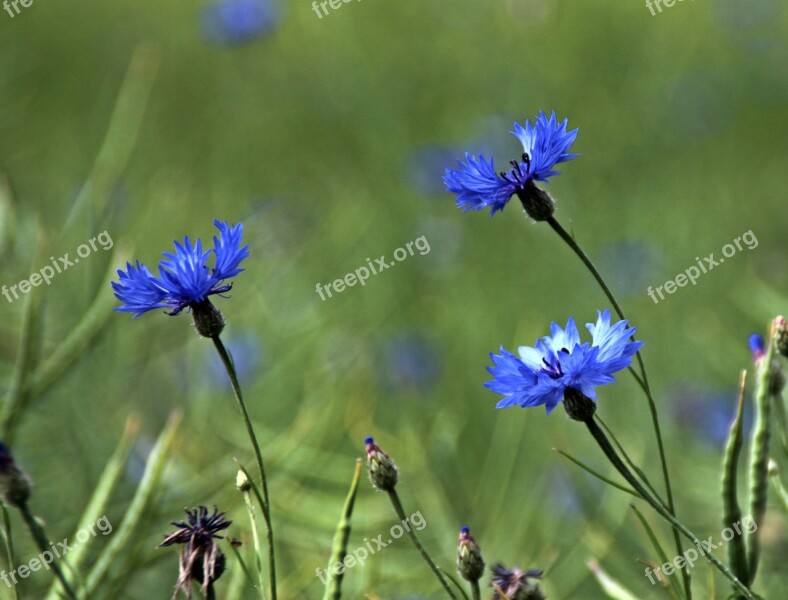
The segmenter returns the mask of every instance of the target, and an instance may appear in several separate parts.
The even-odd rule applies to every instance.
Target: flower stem
[[[481,596],[479,583],[478,580],[473,580],[469,583],[471,583],[471,588],[472,592],[473,600],[481,600]]]
[[[414,544],[419,551],[446,591],[450,598],[457,600],[457,598],[439,567],[436,565],[420,542],[414,531],[411,527],[405,527]],[[403,523],[408,520],[395,488],[388,491],[391,502],[397,515]]]
[[[38,519],[32,513],[25,502],[18,506],[24,520],[37,546],[41,552],[49,552],[49,545],[48,538],[43,527]],[[49,564],[55,575],[60,582],[68,598],[72,600],[77,600],[77,596],[65,576],[57,562],[53,562]]]
[[[640,376],[631,368],[629,369],[646,395],[657,442],[662,472],[666,490],[667,510],[674,518],[676,514],[666,457],[656,405],[653,399],[644,362],[639,350],[636,357],[640,371]],[[580,259],[595,279],[618,315],[622,320],[626,320],[624,313],[607,284],[590,259],[569,233],[558,222],[554,217],[550,216],[546,220],[551,227],[574,252]],[[686,599],[691,600],[691,585],[688,567],[682,570]],[[678,531],[674,529],[673,535],[678,555],[682,549]]]
[[[266,527],[267,534],[269,565],[270,591],[272,600],[277,600],[274,540],[270,510],[270,502],[268,492],[267,479],[262,455],[244,400],[233,361],[229,353],[218,335],[211,338],[227,372],[251,442],[254,450],[260,473],[263,498],[264,502],[261,506]]]
[[[627,481],[642,497],[645,501],[649,503],[655,511],[672,525],[675,530],[679,531],[691,541],[698,549],[699,553],[710,561],[714,567],[722,573],[745,598],[750,599],[757,598],[744,583],[736,577],[732,571],[713,555],[706,551],[700,539],[684,525],[658,501],[648,491],[628,468],[619,456],[602,429],[592,416],[584,421],[589,431],[612,464]],[[683,554],[680,550],[679,557]]]

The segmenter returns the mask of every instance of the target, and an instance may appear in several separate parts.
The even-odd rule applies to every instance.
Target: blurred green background
[[[443,170],[466,152],[493,154],[500,169],[520,152],[510,124],[553,109],[581,131],[573,149],[580,153],[548,186],[558,202],[557,214],[606,275],[641,338],[664,429],[679,514],[698,534],[719,536],[721,521],[718,476],[725,429],[733,413],[738,372],[751,364],[746,338],[788,307],[785,201],[788,82],[786,75],[786,12],[779,0],[680,2],[653,17],[643,2],[498,1],[351,2],[319,19],[307,0],[277,4],[278,16],[243,44],[216,39],[217,15],[203,4],[148,0],[66,3],[38,0],[13,18],[0,11],[0,169],[2,173],[1,283],[10,286],[104,230],[115,243],[54,278],[42,291],[33,366],[62,349],[20,413],[3,426],[18,461],[36,481],[32,505],[56,540],[72,533],[130,414],[139,419],[139,436],[106,513],[117,526],[141,477],[146,455],[174,408],[184,415],[155,499],[96,597],[167,598],[177,577],[177,552],[153,549],[185,506],[218,504],[235,522],[228,532],[251,546],[243,500],[234,488],[236,457],[251,467],[253,458],[226,379],[187,314],[172,319],[155,311],[136,320],[116,312],[107,277],[127,258],[151,265],[183,235],[210,240],[213,218],[243,223],[252,254],[220,307],[268,464],[283,598],[321,598],[316,568],[326,566],[335,524],[365,435],[372,434],[401,467],[400,493],[408,513],[420,511],[428,524],[419,535],[441,565],[452,571],[458,529],[469,524],[490,563],[546,568],[545,590],[551,599],[604,597],[585,564],[591,557],[640,598],[669,597],[649,584],[637,559],[658,561],[628,504],[631,498],[596,481],[552,450],[563,449],[614,477],[594,443],[559,411],[547,418],[542,409],[495,411],[497,396],[483,388],[489,352],[531,343],[555,321],[591,322],[606,300],[579,263],[547,226],[529,223],[515,201],[497,216],[460,213],[440,183]],[[346,598],[439,598],[441,589],[408,541],[401,538],[346,575]],[[660,481],[647,404],[626,373],[600,391],[600,412],[635,458]],[[756,589],[769,598],[783,597],[786,586],[786,517],[772,505],[764,530],[764,562]],[[759,241],[657,305],[645,293],[749,230]],[[314,290],[423,235],[431,248],[323,302]],[[0,372],[5,388],[12,388],[29,296],[12,303],[0,298]],[[350,548],[387,531],[396,520],[386,499],[364,482],[359,493]],[[698,598],[724,598],[727,586],[703,563],[693,570]],[[39,571],[22,583],[22,598],[43,598],[51,576]],[[20,564],[37,553],[12,515]],[[62,345],[92,305],[89,331],[64,351]],[[110,536],[89,541],[87,566],[110,544]],[[248,587],[239,597],[228,574],[218,596],[252,598]],[[667,547],[670,532],[643,508]]]

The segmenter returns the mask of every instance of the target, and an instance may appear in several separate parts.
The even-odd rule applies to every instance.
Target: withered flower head
[[[200,506],[191,510],[184,509],[188,516],[187,521],[175,521],[171,523],[179,529],[165,537],[159,548],[181,543],[180,568],[179,576],[172,598],[176,599],[180,590],[184,591],[187,597],[191,599],[191,580],[199,581],[204,595],[225,570],[225,557],[215,541],[224,537],[218,533],[228,528],[232,522],[225,519],[215,506],[211,514],[205,506]]]
[[[547,600],[536,583],[530,583],[528,579],[542,579],[543,571],[536,569],[522,571],[517,567],[511,570],[499,563],[490,568],[493,575],[490,585],[494,588],[493,600]]]

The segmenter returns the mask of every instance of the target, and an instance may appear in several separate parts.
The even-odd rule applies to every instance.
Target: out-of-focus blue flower
[[[256,336],[249,332],[244,332],[236,336],[227,338],[225,344],[232,357],[238,380],[242,384],[259,372],[262,360],[262,348]],[[211,384],[228,388],[231,386],[226,370],[220,358],[216,352],[206,352],[205,360],[208,372],[210,376],[209,380]]]
[[[573,318],[569,318],[565,330],[555,323],[551,324],[551,336],[546,336],[536,341],[535,347],[520,346],[519,350],[520,358],[501,348],[501,355],[490,354],[494,365],[488,368],[494,379],[484,384],[488,389],[506,396],[497,404],[497,409],[518,405],[524,407],[545,405],[548,414],[563,400],[564,392],[570,388],[577,390],[592,400],[596,400],[595,386],[606,384],[614,381],[613,373],[630,366],[632,357],[644,343],[628,341],[637,329],[628,327],[627,321],[620,321],[611,325],[610,310],[598,311],[597,323],[585,325],[592,336],[592,342],[580,343],[579,333]]]
[[[440,374],[440,362],[437,353],[427,339],[417,334],[406,334],[394,338],[385,343],[382,348],[385,383],[394,390],[425,389],[434,384]]]
[[[478,158],[466,152],[464,164],[460,162],[461,169],[446,169],[443,179],[447,190],[457,195],[456,204],[466,212],[491,208],[491,215],[503,209],[511,196],[524,190],[529,182],[544,181],[559,172],[552,169],[556,164],[570,160],[579,155],[568,152],[577,135],[578,130],[567,131],[568,118],[558,122],[554,111],[549,118],[541,111],[533,126],[527,119],[524,127],[515,122],[512,134],[521,142],[524,151],[520,161],[510,161],[511,168],[509,172],[496,173],[492,157],[488,160],[481,154]]]
[[[601,272],[609,274],[608,283],[621,295],[641,295],[650,283],[659,277],[664,260],[662,252],[652,243],[635,240],[623,240],[608,244],[601,251],[597,266]]]
[[[272,0],[224,0],[206,7],[203,11],[202,16],[203,31],[208,38],[217,43],[228,45],[234,45],[243,43],[265,35],[275,28],[279,22],[279,12]]]
[[[680,428],[694,439],[700,440],[718,447],[724,446],[736,413],[736,389],[731,389],[726,391],[710,390],[696,384],[683,384],[669,393],[672,415]],[[752,416],[751,403],[745,403],[743,419],[743,433],[746,440],[751,426]]]
[[[231,225],[214,219],[214,225],[220,230],[220,236],[213,238],[214,246],[212,250],[203,251],[202,241],[198,239],[193,245],[187,235],[182,245],[175,240],[175,253],[163,253],[166,259],[159,262],[159,277],[155,277],[146,266],[137,261],[135,265],[127,263],[126,270],[118,270],[119,281],[111,282],[115,295],[123,304],[114,310],[133,313],[136,317],[148,311],[160,308],[169,308],[169,315],[177,315],[184,309],[205,301],[209,296],[229,291],[232,287],[223,283],[227,279],[233,277],[243,271],[238,265],[249,255],[248,246],[242,246],[243,224]],[[210,270],[206,264],[211,254],[215,257],[214,267]]]

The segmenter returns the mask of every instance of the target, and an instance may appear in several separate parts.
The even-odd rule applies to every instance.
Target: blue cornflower
[[[625,320],[611,325],[611,316],[609,310],[599,312],[596,324],[586,324],[592,336],[592,343],[582,343],[574,319],[570,317],[564,330],[554,322],[551,326],[551,334],[536,341],[535,347],[519,347],[519,358],[502,348],[500,355],[491,354],[494,365],[487,370],[495,377],[484,386],[505,396],[497,405],[497,409],[518,405],[524,407],[545,405],[548,414],[563,400],[568,389],[579,392],[592,400],[596,400],[595,386],[606,384],[614,381],[613,373],[630,366],[632,357],[644,343],[628,341],[635,332],[635,327],[630,328]]]
[[[219,237],[214,236],[214,249],[203,251],[202,241],[198,239],[193,245],[187,235],[182,244],[175,240],[175,253],[163,253],[166,259],[159,262],[159,277],[154,276],[147,267],[138,261],[133,265],[127,262],[126,270],[118,270],[119,281],[112,283],[115,295],[123,304],[114,310],[133,313],[136,317],[148,311],[161,308],[169,309],[168,315],[177,315],[186,308],[204,307],[210,295],[221,294],[230,290],[232,286],[223,282],[243,271],[238,265],[249,255],[248,246],[242,246],[243,224],[231,225],[214,219],[214,224],[220,231]],[[214,266],[210,270],[206,264],[211,254],[215,256]]]
[[[568,118],[559,123],[554,110],[549,118],[541,111],[533,126],[527,119],[524,127],[515,122],[512,133],[521,142],[524,151],[520,161],[510,161],[511,168],[509,172],[496,173],[492,157],[488,161],[482,154],[478,158],[466,152],[466,164],[460,163],[461,169],[446,169],[443,179],[447,190],[457,195],[456,204],[466,212],[490,207],[492,216],[496,211],[502,210],[512,195],[517,194],[529,215],[536,220],[543,220],[553,213],[554,204],[546,193],[535,185],[535,181],[545,181],[559,172],[552,169],[556,164],[570,160],[579,155],[568,152],[577,135],[578,130],[567,131]]]
[[[275,28],[279,21],[279,11],[272,0],[223,0],[205,8],[202,15],[203,28],[207,37],[218,43],[226,45],[236,45],[249,41],[266,34]]]

